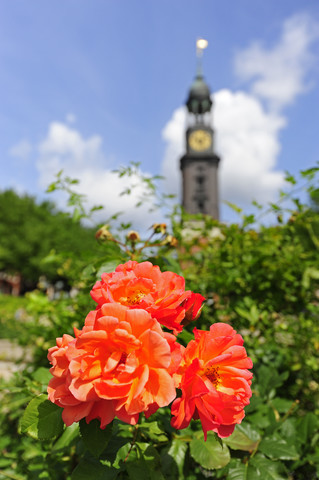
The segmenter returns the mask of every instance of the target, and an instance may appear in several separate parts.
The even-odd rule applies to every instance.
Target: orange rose
[[[102,429],[116,417],[132,425],[138,421],[139,413],[144,412],[149,415],[160,407],[167,406],[176,396],[174,381],[172,376],[179,366],[182,356],[182,348],[171,334],[165,334],[162,330],[160,324],[145,311],[138,309],[131,310],[121,304],[109,303],[87,315],[84,328],[80,331],[76,331],[76,339],[67,334],[57,340],[57,346],[49,349],[48,357],[52,365],[51,372],[53,376],[48,387],[49,400],[64,408],[62,418],[67,426],[85,417],[88,423],[93,418],[100,419]]]
[[[194,329],[195,339],[190,342],[186,348],[181,366],[175,375],[182,391],[182,396],[174,401],[172,408],[172,413],[174,417],[171,422],[173,427],[180,429],[187,427],[192,418],[201,420],[205,438],[207,438],[207,431],[213,430],[221,437],[228,437],[233,431],[236,424],[241,422],[244,417],[244,408],[249,402],[251,395],[250,387],[252,375],[247,369],[252,367],[252,362],[247,356],[242,337],[229,325],[221,323],[215,323],[208,332]]]
[[[175,334],[182,332],[184,319],[186,316],[188,322],[196,319],[200,314],[202,303],[205,299],[202,295],[194,293],[190,291],[185,291],[185,282],[184,278],[172,272],[161,272],[158,266],[154,266],[149,262],[145,262],[139,263],[135,261],[128,261],[127,263],[120,265],[116,268],[115,272],[102,274],[102,280],[97,282],[94,286],[91,292],[91,296],[100,306],[106,303],[119,303],[126,306],[131,309],[143,309],[150,313],[152,317],[157,319],[164,326],[173,330]]]

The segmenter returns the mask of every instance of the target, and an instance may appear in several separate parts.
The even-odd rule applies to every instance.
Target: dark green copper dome
[[[206,84],[202,75],[198,74],[195,79],[190,89],[188,98],[186,104],[189,112],[197,115],[198,114],[200,115],[210,111],[212,105],[212,101],[210,96],[211,94],[210,90],[207,84]]]

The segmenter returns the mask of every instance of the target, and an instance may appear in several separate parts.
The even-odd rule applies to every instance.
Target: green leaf
[[[133,459],[132,458],[136,459],[136,454],[135,450],[131,448],[131,443],[126,440],[128,439],[121,439],[125,441],[125,443],[120,445],[115,454],[114,459],[113,461],[108,460],[113,464],[113,466],[117,468],[121,466],[123,464],[124,460],[127,461],[129,457],[131,461]],[[107,455],[105,455],[109,460],[109,452],[107,449]],[[110,446],[113,447],[113,442],[111,442]]]
[[[240,425],[236,425],[236,427],[232,435],[222,440],[224,444],[225,443],[234,450],[242,450],[252,452],[257,447],[261,437],[257,431],[253,429],[251,425],[246,422]]]
[[[272,210],[277,212],[281,210],[279,206],[274,203],[269,203],[269,205],[272,209]]]
[[[71,480],[114,480],[117,476],[120,470],[113,467],[102,465],[99,461],[92,457],[92,458],[87,457],[80,461],[80,462],[72,473]]]
[[[13,462],[14,461],[10,458],[0,458],[0,469],[11,466]],[[0,476],[1,474],[1,469],[0,471]]]
[[[226,479],[227,480],[285,480],[288,478],[283,476],[279,473],[281,469],[284,471],[282,464],[279,462],[274,462],[263,457],[258,455],[247,462],[243,464],[241,460],[237,459],[236,460],[232,459],[230,465]]]
[[[21,475],[17,473],[16,473],[11,469],[7,469],[5,470],[1,470],[0,475],[1,473],[1,480],[3,479],[20,480],[24,480],[26,479],[25,475]]]
[[[104,209],[104,206],[102,205],[97,205],[90,208],[90,213],[92,213],[96,211]]]
[[[9,444],[10,446],[11,440],[10,436],[6,435],[8,436],[1,435],[3,436],[0,439],[0,449],[1,451],[5,449],[6,449],[6,448]]]
[[[279,433],[282,438],[287,439],[292,439],[297,440],[296,435],[296,418],[292,417],[293,418],[286,418],[285,420],[280,427]],[[264,436],[270,436],[268,435],[264,434],[266,435]]]
[[[98,270],[96,274],[96,276],[99,280],[103,273],[107,273],[114,272],[119,263],[117,260],[111,260],[113,261],[106,262],[101,265]]]
[[[158,175],[155,175],[151,178],[154,180],[164,180],[165,178],[164,176],[160,175],[156,174]]]
[[[163,452],[162,457],[163,470],[164,474],[166,473],[169,468],[172,468],[171,472],[172,476],[177,468],[178,478],[181,480],[184,478],[183,474],[183,470],[185,459],[186,452],[188,447],[185,441],[177,439],[173,439],[172,443],[168,449]],[[174,476],[172,478],[177,478],[177,474],[175,477]]]
[[[79,221],[82,217],[83,216],[79,208],[77,207],[75,207],[73,212],[72,219],[75,223]]]
[[[284,476],[281,475],[281,471],[285,472],[285,471],[281,462],[274,462],[269,460],[261,455],[257,455],[250,460],[249,465],[249,469],[247,477],[247,480],[258,480],[256,479],[265,480],[287,480],[287,474]],[[254,476],[250,475],[254,472]],[[253,470],[250,468],[253,467]]]
[[[250,203],[252,203],[252,206],[253,204],[256,208],[261,209],[264,207],[255,200],[254,200]]]
[[[161,463],[159,455],[156,449],[152,446],[148,444],[142,443],[135,443],[135,452],[134,452],[136,456],[129,456],[126,463],[127,470],[130,480],[165,480],[161,471]]]
[[[285,181],[291,183],[293,185],[295,185],[297,183],[295,177],[288,172],[286,170],[285,175],[286,173],[285,180]]]
[[[311,282],[311,280],[319,280],[319,270],[313,267],[307,267],[304,272],[303,274],[302,281],[302,286],[305,290],[309,289]]]
[[[273,409],[271,408],[269,408],[267,414],[269,422],[269,426],[266,428],[264,433],[266,436],[270,436],[278,427],[278,420]]]
[[[243,318],[247,319],[252,325],[256,324],[258,322],[260,313],[257,308],[255,304],[253,304],[250,308],[250,310],[246,310],[238,306],[239,307],[235,307],[235,312]]]
[[[205,443],[203,432],[198,437],[193,439],[190,443],[190,452],[195,461],[199,463],[203,467],[208,470],[221,468],[228,464],[230,460],[230,455],[227,446],[222,447],[216,439],[214,434],[209,432],[207,436],[207,440]]]
[[[285,413],[291,408],[293,404],[292,400],[289,400],[278,397],[276,397],[271,401],[271,405],[280,413]]]
[[[103,429],[100,428],[100,421],[97,419],[92,420],[88,425],[85,419],[80,420],[80,432],[86,447],[92,454],[98,458],[106,447],[112,435],[112,423],[108,425]]]
[[[62,409],[48,400],[47,395],[41,394],[30,401],[21,419],[20,426],[20,431],[27,434],[33,438],[42,440],[51,439],[59,435],[63,431]]]
[[[245,226],[255,223],[256,219],[254,214],[248,214],[250,215],[245,215],[243,218],[243,222],[244,226]]]
[[[230,202],[226,201],[223,202],[228,206],[234,211],[237,213],[241,213],[242,212],[242,208],[241,208],[234,204]]]
[[[110,440],[106,449],[101,456],[102,459],[107,461],[114,466],[118,467],[120,463],[124,460],[128,452],[130,447],[130,443],[132,439],[132,434],[130,438],[122,437],[120,432],[117,431],[114,425],[115,434],[113,434]]]
[[[74,440],[78,437],[79,433],[79,423],[75,423],[65,429],[62,435],[58,439],[55,443],[52,448],[52,451],[56,451],[61,450],[70,446]]]
[[[228,471],[227,478],[226,480],[248,480],[248,464],[243,464],[238,458],[236,461],[232,461],[233,465],[230,466]]]
[[[310,179],[314,178],[314,175],[319,171],[319,167],[314,167],[301,171],[300,172],[301,176],[305,178],[306,177],[310,178]]]
[[[48,187],[47,186],[46,193],[50,193],[56,190],[56,182],[51,183]]]
[[[286,460],[296,460],[299,458],[298,454],[294,445],[288,443],[283,439],[276,435],[272,436],[274,437],[269,438],[269,437],[262,440],[259,446],[259,451],[263,453],[270,458],[274,460],[279,460],[277,459]]]
[[[132,446],[128,443],[122,446],[118,451],[114,464],[114,466],[122,469],[125,467],[127,471],[128,475],[131,480],[165,480],[161,472],[161,460],[157,451],[154,447],[147,443],[137,442]]]
[[[318,427],[318,420],[317,416],[313,413],[309,411],[306,415],[299,420],[297,427],[298,440],[299,440],[304,444],[312,438],[315,432]]]
[[[95,275],[96,270],[94,266],[91,263],[84,268],[82,272],[82,276],[84,280],[87,280],[91,278],[94,273]]]
[[[52,378],[52,374],[50,372],[48,368],[43,367],[39,367],[32,375],[32,378],[39,383],[43,385],[49,384],[48,383],[51,378]]]
[[[277,388],[282,385],[289,375],[288,371],[282,372],[284,373],[279,374],[272,368],[262,365],[258,370],[257,376],[258,378],[258,385],[261,397],[265,396],[269,397],[271,390]]]
[[[174,459],[167,453],[167,449],[166,449],[161,452],[161,454],[162,472],[166,480],[174,480],[177,478],[181,479],[180,480],[184,479],[183,473],[179,473],[178,467]]]
[[[168,439],[163,430],[159,428],[158,422],[154,421],[155,422],[146,422],[138,426],[138,429],[140,433],[146,436],[151,440],[156,443],[161,442],[166,442]]]

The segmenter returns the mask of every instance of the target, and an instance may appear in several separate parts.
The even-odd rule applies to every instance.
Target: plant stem
[[[124,460],[124,463],[126,463],[131,452],[133,447],[134,447],[136,441],[138,430],[137,426],[136,425],[134,432],[132,441],[128,452]]]

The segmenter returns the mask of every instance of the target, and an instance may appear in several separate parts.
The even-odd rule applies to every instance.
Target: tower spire
[[[203,73],[202,62],[203,53],[204,49],[206,49],[208,45],[208,41],[207,40],[202,38],[198,38],[196,42],[196,51],[197,63],[196,76],[199,77],[203,77]]]
[[[212,127],[209,112],[211,112],[212,105],[211,92],[209,87],[204,80],[202,69],[202,61],[203,51],[208,45],[208,41],[200,37],[196,42],[196,51],[197,63],[196,76],[191,86],[186,103],[188,111],[188,127],[186,131],[186,152],[180,160],[180,167],[182,172],[183,188],[183,206],[186,212],[193,214],[201,213],[209,215],[215,219],[219,219],[218,190],[218,166],[220,159],[215,153],[214,148],[214,131]]]
[[[189,112],[194,114],[196,118],[196,121],[198,121],[200,116],[210,111],[212,104],[210,88],[209,87],[204,80],[202,68],[202,63],[203,51],[208,47],[208,41],[202,38],[198,38],[196,42],[196,52],[197,62],[196,75],[194,80],[191,86],[186,104]]]

